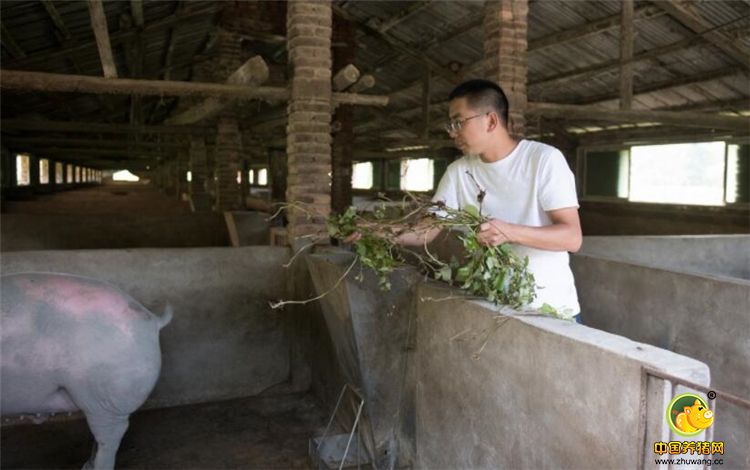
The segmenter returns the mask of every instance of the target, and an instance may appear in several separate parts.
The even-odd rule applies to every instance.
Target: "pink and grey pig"
[[[97,280],[66,274],[38,273],[22,273],[2,276],[1,281],[1,397],[0,410],[3,415],[44,414],[82,410],[95,439],[94,452],[84,468],[109,469],[114,467],[117,449],[128,426],[129,415],[142,405],[154,387],[160,372],[161,362],[159,332],[172,318],[170,306],[161,317],[154,315],[133,298],[109,284]]]

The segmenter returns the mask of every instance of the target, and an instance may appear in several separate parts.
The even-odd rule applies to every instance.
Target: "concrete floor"
[[[118,453],[116,467],[120,469],[134,468],[143,469],[294,469],[311,468],[307,455],[308,438],[322,435],[329,413],[309,394],[243,399],[138,412],[131,417],[130,425]],[[90,455],[93,440],[84,420],[71,420],[32,425],[3,426],[0,450],[0,465],[2,469],[23,468],[80,468]]]
[[[123,182],[111,182],[111,183],[46,194],[36,194],[33,198],[24,200],[6,200],[3,209],[3,213],[16,214],[47,214],[106,215],[135,213],[139,215],[167,215],[179,213],[190,213],[189,203],[180,200],[176,195],[164,193],[153,186],[141,183]]]

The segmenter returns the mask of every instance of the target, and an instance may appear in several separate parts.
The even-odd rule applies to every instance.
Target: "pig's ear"
[[[697,399],[696,399],[694,404],[693,406],[699,405],[697,406],[702,406],[701,402]]]
[[[686,406],[684,407],[684,411],[686,414],[690,414],[691,412],[691,408]]]

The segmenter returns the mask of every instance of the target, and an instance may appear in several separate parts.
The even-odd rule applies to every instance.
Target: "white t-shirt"
[[[471,204],[479,209],[477,184],[487,192],[481,208],[483,215],[511,223],[537,227],[553,224],[546,212],[565,208],[578,207],[574,176],[560,151],[553,147],[539,142],[521,140],[511,154],[498,162],[484,163],[479,156],[464,156],[449,165],[432,200],[443,201],[448,207],[459,209]],[[570,268],[568,252],[543,250],[512,244],[513,251],[522,258],[528,255],[530,272],[534,275],[537,286],[536,297],[530,306],[537,309],[546,303],[556,308],[559,313],[569,317],[580,312],[577,293],[572,272]],[[473,174],[474,181],[466,172]]]

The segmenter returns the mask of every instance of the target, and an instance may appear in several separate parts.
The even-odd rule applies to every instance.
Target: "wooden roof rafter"
[[[700,13],[685,2],[681,0],[653,0],[655,4],[673,18],[693,32],[703,36],[706,40],[719,49],[745,68],[750,69],[750,50],[735,41],[723,32],[715,29],[713,25],[700,15]]]

